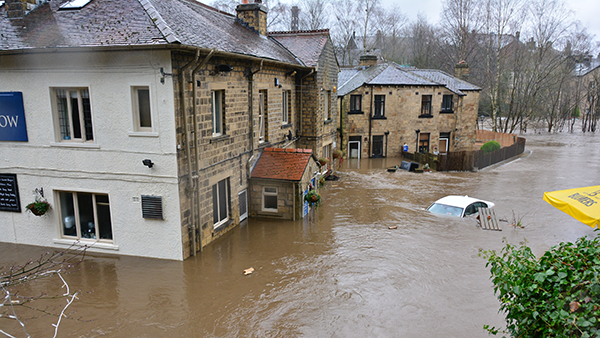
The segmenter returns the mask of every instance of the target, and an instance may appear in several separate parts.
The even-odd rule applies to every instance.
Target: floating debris
[[[388,226],[388,229],[396,229],[399,227],[397,226]]]
[[[252,268],[245,269],[243,272],[244,275],[249,275],[253,273],[254,272],[254,268],[250,267]]]

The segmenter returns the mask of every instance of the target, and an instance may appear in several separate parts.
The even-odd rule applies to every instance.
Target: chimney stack
[[[243,0],[243,3],[238,5],[236,8],[237,16],[237,20],[244,24],[253,29],[258,33],[262,35],[267,35],[267,8],[262,4],[262,0],[254,0],[254,3],[248,3],[248,0]]]
[[[298,6],[293,6],[291,10],[292,15],[291,28],[292,31],[298,31],[299,27],[299,14],[300,10]]]
[[[362,55],[361,57],[360,55],[359,64],[360,66],[365,67],[373,66],[377,65],[377,61],[378,59],[376,55]]]
[[[5,0],[7,18],[12,19],[19,19],[24,17],[28,13],[38,6],[47,1],[45,0]]]
[[[455,77],[456,77],[465,81],[468,81],[469,73],[469,67],[465,60],[461,61],[455,65]]]

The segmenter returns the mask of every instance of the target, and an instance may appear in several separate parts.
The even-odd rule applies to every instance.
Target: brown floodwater
[[[537,255],[561,241],[573,241],[581,236],[594,234],[592,229],[542,201],[543,192],[583,186],[600,184],[600,134],[557,134],[527,134],[526,156],[477,172],[425,173],[387,172],[384,168],[400,163],[398,158],[344,161],[340,170],[341,180],[327,183],[323,196],[323,204],[307,219],[295,222],[251,220],[204,249],[202,253],[183,262],[120,256],[88,255],[83,262],[64,275],[71,288],[80,291],[79,299],[68,308],[69,319],[62,320],[58,337],[400,337],[488,337],[482,325],[503,326],[503,320],[484,259],[479,256],[479,250],[499,250],[505,241],[516,244],[526,240]],[[498,218],[508,220],[521,219],[524,228],[515,228],[501,221],[502,232],[478,229],[475,219],[459,219],[431,214],[424,210],[434,200],[449,194],[468,195],[495,202]],[[54,331],[51,323],[57,319],[42,313],[22,312],[27,332],[33,337],[51,337]],[[0,265],[24,261],[43,252],[45,248],[0,244]],[[60,293],[60,280],[54,276],[22,287],[19,294]],[[0,328],[16,337],[25,336],[13,320],[0,317]],[[56,312],[65,300],[52,300],[39,303],[47,312]],[[241,272],[251,266],[256,271],[247,277]]]

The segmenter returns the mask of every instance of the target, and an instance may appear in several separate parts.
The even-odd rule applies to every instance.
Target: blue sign
[[[21,92],[0,92],[0,141],[21,141],[26,142],[28,141],[26,124],[24,110],[23,97]]]

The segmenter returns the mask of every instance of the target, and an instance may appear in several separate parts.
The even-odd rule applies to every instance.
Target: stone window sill
[[[220,136],[216,136],[212,138],[211,137],[210,143],[214,143],[225,140],[230,138],[230,136],[228,135],[218,135]]]
[[[433,115],[420,115],[419,118],[433,118]]]

